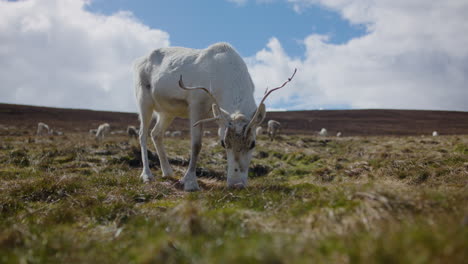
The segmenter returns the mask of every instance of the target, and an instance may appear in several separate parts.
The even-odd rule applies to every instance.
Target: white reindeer
[[[267,133],[271,141],[273,141],[276,136],[279,132],[281,124],[280,123],[280,122],[273,120],[269,120],[268,122]]]
[[[437,136],[439,135],[437,131],[433,131],[432,136],[436,137]]]
[[[336,137],[341,137],[342,135],[342,133],[341,132],[337,132]]]
[[[37,131],[36,134],[39,135],[43,135],[50,134],[50,130],[48,125],[42,122],[39,122],[37,127]]]
[[[97,130],[96,137],[97,140],[101,140],[107,135],[110,133],[110,125],[108,123],[104,123],[100,125]]]
[[[326,137],[328,133],[327,130],[328,129],[322,128],[318,134],[320,135],[318,136],[321,136]]]
[[[194,191],[199,189],[195,172],[196,165],[201,148],[203,123],[211,121],[216,121],[218,125],[218,133],[222,146],[226,149],[228,165],[227,174],[227,183],[229,187],[245,187],[247,183],[248,169],[255,144],[255,129],[262,121],[266,115],[264,101],[270,93],[283,87],[292,79],[294,75],[280,87],[270,90],[264,97],[257,108],[254,98],[254,85],[245,63],[240,56],[228,43],[218,43],[202,50],[178,47],[158,49],[135,62],[135,88],[140,120],[140,141],[143,165],[143,170],[140,177],[146,182],[154,178],[148,165],[147,148],[147,137],[150,123],[153,113],[157,118],[157,122],[151,133],[153,142],[160,160],[163,177],[174,175],[173,171],[169,164],[162,141],[162,136],[175,117],[188,117],[190,121],[191,145],[190,163],[184,176],[181,180],[185,191]],[[182,77],[191,85],[196,85],[201,87],[186,87],[182,81]],[[209,116],[212,109],[213,117]]]
[[[263,128],[260,126],[259,125],[256,129],[256,136],[262,135],[263,131]]]

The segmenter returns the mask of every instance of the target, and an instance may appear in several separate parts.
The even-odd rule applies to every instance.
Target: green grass
[[[135,145],[124,137],[114,136],[99,144],[84,134],[71,134],[64,137],[29,138],[25,136],[7,136],[0,143],[0,263],[270,263],[465,263],[468,255],[468,136],[447,136],[427,139],[416,137],[357,137],[324,139],[307,136],[283,136],[273,145],[263,136],[258,141],[248,188],[241,190],[227,190],[224,176],[225,164],[223,151],[212,137],[205,140],[199,164],[206,176],[199,179],[202,192],[186,193],[177,188],[176,179],[163,179],[156,163],[152,163],[156,181],[144,185],[138,178],[140,167]],[[181,177],[186,167],[189,149],[189,140],[166,139],[167,150],[177,177]]]

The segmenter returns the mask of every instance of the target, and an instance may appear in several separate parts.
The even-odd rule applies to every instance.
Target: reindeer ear
[[[257,110],[258,112],[258,116],[257,114],[256,120],[253,120],[255,126],[257,126],[261,124],[266,116],[266,108],[264,103],[260,104]]]

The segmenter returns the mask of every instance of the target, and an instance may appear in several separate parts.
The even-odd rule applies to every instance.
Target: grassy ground
[[[323,138],[287,136],[272,144],[262,137],[258,141],[248,188],[243,190],[225,189],[223,150],[213,138],[205,140],[199,165],[201,192],[185,193],[177,188],[176,179],[162,179],[155,159],[152,164],[157,181],[145,185],[139,181],[140,167],[137,148],[124,137],[113,136],[99,144],[84,134],[72,134],[61,137],[0,136],[0,263],[281,263],[466,263],[468,256],[468,136],[416,137]],[[180,177],[187,165],[189,140],[167,139],[166,144],[176,174]]]

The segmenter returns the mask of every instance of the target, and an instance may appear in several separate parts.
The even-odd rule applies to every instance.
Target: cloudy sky
[[[255,96],[260,99],[265,87],[279,86],[298,67],[298,74],[288,87],[270,96],[267,106],[271,109],[347,109],[380,108],[454,110],[468,111],[468,0],[429,1],[425,0],[209,0],[205,1],[81,0],[36,0],[14,1],[0,0],[0,102],[48,106],[136,112],[132,80],[132,61],[156,48],[171,46],[183,46],[195,48],[204,48],[213,43],[223,41],[231,43],[245,59],[257,88]]]

